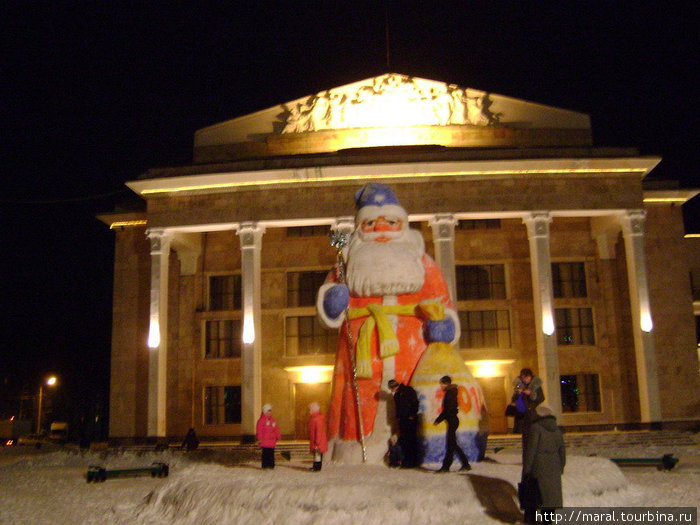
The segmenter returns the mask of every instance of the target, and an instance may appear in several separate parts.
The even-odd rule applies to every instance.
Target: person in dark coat
[[[200,442],[195,432],[194,428],[190,428],[187,433],[184,439],[180,448],[188,451],[192,451],[197,449]]]
[[[532,370],[528,368],[523,368],[518,376],[514,381],[514,391],[511,402],[518,408],[522,407],[522,411],[518,410],[514,420],[514,433],[521,433],[523,450],[526,445],[530,427],[534,418],[536,417],[535,410],[545,399],[544,393],[542,389],[542,380],[533,374]]]
[[[395,379],[391,379],[388,384],[394,398],[396,416],[398,421],[399,427],[398,445],[403,454],[402,468],[412,468],[420,465],[420,448],[417,435],[418,431],[418,414],[419,404],[416,392],[412,387],[399,383]]]
[[[457,385],[453,385],[450,376],[443,376],[440,380],[440,386],[444,393],[442,404],[442,409],[440,415],[435,419],[434,424],[436,425],[443,421],[447,421],[446,442],[446,453],[441,468],[436,472],[449,472],[455,452],[458,456],[462,465],[460,470],[465,471],[472,470],[467,457],[457,442],[456,435],[457,428],[459,427],[458,410],[458,389]]]
[[[548,405],[539,405],[536,409],[536,415],[529,430],[528,442],[524,453],[522,478],[535,478],[538,482],[541,499],[541,512],[551,512],[555,509],[563,507],[562,484],[561,478],[566,462],[565,447],[562,434],[559,428],[554,413]],[[537,506],[525,507],[525,522],[530,523],[535,523],[535,514]]]

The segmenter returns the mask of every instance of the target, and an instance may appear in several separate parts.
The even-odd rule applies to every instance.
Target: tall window
[[[581,261],[571,263],[552,263],[553,296],[557,298],[578,298],[587,296],[586,279],[584,265]]]
[[[242,302],[241,299],[241,277],[239,273],[235,275],[228,275],[210,276],[209,281],[209,310],[214,311],[221,311],[240,310]]]
[[[555,310],[557,341],[559,345],[595,345],[593,323],[593,317],[591,308],[556,308]]]
[[[308,226],[290,227],[286,228],[286,235],[289,237],[297,237],[320,236],[328,236],[330,231],[330,225],[311,225],[313,226]]]
[[[307,271],[303,272],[289,272],[287,275],[287,307],[315,306],[316,296],[319,289],[324,282],[328,273],[327,271]]]
[[[458,265],[456,268],[456,278],[457,296],[458,300],[499,299],[506,299],[505,272],[503,264],[492,264],[490,265]]]
[[[461,311],[458,313],[461,325],[460,348],[511,348],[509,311],[505,310],[488,310],[486,311]]]
[[[500,219],[466,219],[464,220],[459,220],[456,226],[456,229],[461,230],[494,229],[500,229],[501,226]]]
[[[581,373],[576,375],[564,375],[560,377],[562,408],[563,412],[584,412],[589,411],[596,412],[601,410],[601,402],[600,395],[599,378],[598,374]]]
[[[230,424],[241,423],[241,386],[209,386],[204,388],[204,424]]]
[[[242,335],[242,324],[240,320],[214,320],[206,322],[206,333],[205,358],[228,358],[241,357]]]
[[[286,320],[286,329],[285,333],[286,341],[286,354],[289,356],[323,354],[334,353],[337,345],[338,331],[325,329],[320,323],[315,315],[303,316],[288,317]]]

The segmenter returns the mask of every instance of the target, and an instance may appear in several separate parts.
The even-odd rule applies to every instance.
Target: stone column
[[[440,268],[446,281],[447,285],[452,301],[456,304],[457,299],[456,286],[456,275],[454,246],[455,236],[455,226],[457,222],[452,214],[436,214],[430,221],[430,225],[432,229],[434,249],[436,258],[436,263]]]
[[[237,231],[239,237],[242,254],[242,313],[243,317],[242,352],[241,358],[242,364],[242,383],[241,387],[242,397],[242,442],[254,441],[256,422],[261,410],[261,398],[262,394],[261,381],[261,300],[260,296],[261,280],[261,244],[264,228],[253,222],[247,222],[241,224]]]
[[[147,431],[148,437],[165,437],[167,430],[166,424],[167,394],[168,311],[168,282],[170,243],[173,233],[160,229],[149,229],[147,235],[151,244],[151,281],[150,304],[150,317],[148,341],[149,355],[148,390]]]
[[[644,210],[629,210],[619,216],[625,245],[633,331],[640,403],[641,417],[642,422],[652,423],[661,421],[661,414],[654,339],[652,333],[653,326],[650,307],[644,247],[644,224],[645,214]]]
[[[548,212],[534,212],[522,219],[527,228],[530,250],[532,282],[536,329],[536,335],[540,376],[543,380],[546,402],[550,405],[561,424],[561,414],[562,410],[561,399],[557,341],[555,333],[555,324],[549,242],[549,225],[552,219]]]

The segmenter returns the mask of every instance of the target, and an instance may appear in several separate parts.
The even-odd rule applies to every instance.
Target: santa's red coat
[[[349,440],[359,440],[358,418],[352,382],[352,369],[348,347],[347,329],[344,322],[340,329],[338,347],[334,371],[332,396],[328,414],[328,437]],[[396,333],[400,347],[399,353],[395,356],[395,378],[399,383],[408,384],[419,360],[427,345],[423,336],[423,319],[417,316],[409,316],[399,315]],[[358,388],[362,409],[363,428],[365,436],[369,435],[373,429],[382,377],[382,361],[378,354],[378,337],[375,330],[371,344],[372,378],[358,378]],[[396,305],[410,305],[429,300],[442,302],[449,309],[453,308],[445,280],[440,269],[429,255],[423,255],[422,260],[425,271],[425,279],[422,288],[416,293],[396,296]],[[361,308],[371,304],[382,304],[383,297],[358,297],[350,295],[349,308]],[[350,321],[353,344],[357,342],[360,328],[368,317],[361,317]]]

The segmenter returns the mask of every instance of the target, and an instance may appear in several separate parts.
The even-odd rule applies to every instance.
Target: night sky
[[[42,373],[55,372],[62,381],[56,404],[71,417],[91,404],[105,406],[108,391],[114,234],[94,217],[130,197],[125,184],[149,168],[190,164],[193,135],[197,129],[313,93],[391,71],[441,81],[591,114],[595,145],[639,147],[640,153],[665,158],[652,177],[681,180],[681,187],[700,187],[695,73],[698,69],[698,3],[654,2],[651,8],[632,2],[444,2],[438,7],[406,7],[407,2],[281,2],[218,2],[205,9],[183,2],[37,2],[20,0],[0,2],[0,65],[2,146],[0,160],[0,239],[1,247],[0,418],[16,412],[18,390],[36,391]],[[697,197],[685,211],[689,228],[700,232]],[[388,17],[389,53],[386,43]]]

